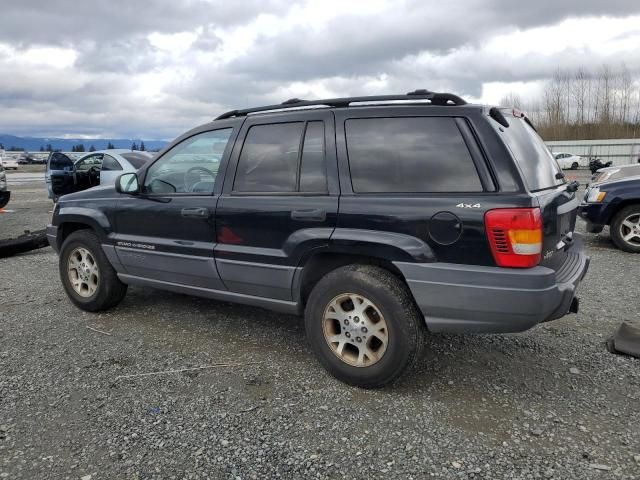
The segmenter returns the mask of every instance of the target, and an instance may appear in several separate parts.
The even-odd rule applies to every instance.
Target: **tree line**
[[[519,94],[511,92],[501,99],[500,105],[517,108],[527,113],[543,139],[550,140],[636,138],[640,136],[640,78],[623,65],[617,70],[605,64],[596,69],[581,66],[573,70],[558,69],[545,84],[539,98],[524,98]]]

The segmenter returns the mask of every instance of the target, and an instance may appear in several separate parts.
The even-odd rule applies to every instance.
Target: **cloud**
[[[226,0],[113,0],[106,2],[99,0],[23,0],[2,6],[3,27],[0,31],[0,133],[86,135],[170,138],[229,109],[280,102],[291,97],[310,98],[367,94],[400,93],[419,88],[452,91],[477,101],[490,91],[492,101],[498,84],[533,91],[559,67],[619,65],[623,62],[636,76],[640,76],[640,4],[635,0],[608,0],[514,2],[510,0],[466,0],[445,4],[431,0],[346,2],[338,0],[248,0],[234,3]]]

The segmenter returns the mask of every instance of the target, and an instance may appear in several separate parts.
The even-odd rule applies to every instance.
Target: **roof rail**
[[[217,117],[215,120],[219,120],[243,116],[248,114],[278,110],[316,106],[321,106],[337,108],[349,107],[353,103],[368,103],[398,101],[402,101],[429,100],[431,105],[465,105],[467,102],[459,96],[449,93],[441,93],[433,92],[423,89],[419,89],[408,93],[404,95],[393,95],[371,96],[350,97],[316,100],[303,100],[296,98],[289,99],[280,104],[239,110],[231,110]]]

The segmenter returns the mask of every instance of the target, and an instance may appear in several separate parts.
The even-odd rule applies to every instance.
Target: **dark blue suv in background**
[[[587,232],[592,233],[600,233],[606,225],[610,227],[610,236],[616,246],[622,250],[633,253],[640,253],[640,165],[633,164],[599,170],[593,178],[593,182],[587,188],[579,212],[580,216],[587,222]]]
[[[576,183],[569,183],[527,118],[517,111],[466,103],[456,95],[419,90],[408,94],[304,101],[295,98],[282,104],[228,112],[176,139],[138,172],[121,175],[115,187],[99,187],[61,197],[48,230],[49,242],[60,254],[60,278],[69,297],[79,308],[93,312],[116,306],[123,298],[128,285],[146,286],[273,309],[292,314],[304,314],[309,343],[322,364],[338,379],[363,387],[379,387],[395,380],[420,357],[423,332],[491,333],[518,332],[577,310],[576,290],[590,263],[574,230],[577,212]]]

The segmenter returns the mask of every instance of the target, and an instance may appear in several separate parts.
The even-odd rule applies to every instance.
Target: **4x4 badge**
[[[481,204],[477,203],[473,204],[460,203],[456,205],[456,207],[461,208],[481,208]]]

